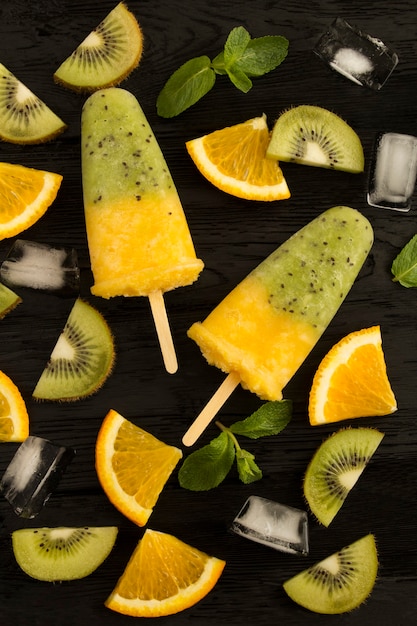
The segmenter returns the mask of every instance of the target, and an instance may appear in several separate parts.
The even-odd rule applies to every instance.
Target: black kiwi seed
[[[74,528],[67,538],[59,537],[53,537],[48,529],[41,529],[39,532],[40,536],[37,540],[38,544],[38,548],[45,552],[50,554],[53,557],[54,550],[64,551],[68,553],[79,550],[87,539],[92,534],[88,528]]]
[[[342,155],[342,151],[337,142],[337,139],[329,139],[327,135],[322,135],[323,129],[307,128],[300,128],[300,134],[291,138],[291,149],[294,153],[294,158],[301,159],[305,156],[308,142],[315,142],[327,156],[328,160],[328,166],[333,169],[339,161]]]

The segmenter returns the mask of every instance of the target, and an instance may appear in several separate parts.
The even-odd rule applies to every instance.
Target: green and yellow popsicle
[[[348,293],[373,244],[373,229],[368,220],[356,210],[349,207],[337,206],[324,212],[292,236],[269,256],[226,296],[204,321],[193,324],[187,334],[196,342],[208,362],[228,373],[228,377],[184,436],[184,445],[192,445],[234,388],[239,384],[266,400],[281,400],[283,389],[304,361],[331,321]]]
[[[197,257],[179,196],[166,162],[152,130],[136,98],[128,91],[118,88],[109,88],[97,91],[87,99],[83,108],[81,123],[82,155],[82,177],[86,226],[90,258],[94,281],[91,292],[104,298],[119,296],[147,296],[151,304],[167,370],[175,372],[177,365],[162,296],[163,292],[194,283],[203,267],[203,262]]]

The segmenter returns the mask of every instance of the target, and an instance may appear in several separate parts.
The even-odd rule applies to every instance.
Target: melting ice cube
[[[235,518],[230,529],[237,534],[280,551],[296,554],[307,555],[309,550],[308,543],[308,518],[306,512],[259,496],[252,495],[248,498],[240,511]]]
[[[72,459],[75,453],[73,449],[51,443],[49,440],[34,436],[29,436],[19,447],[4,473],[0,485],[0,490],[8,501],[17,515],[26,518],[32,518],[38,515],[58,484],[67,466]]]
[[[352,26],[342,18],[337,17],[326,32],[322,35],[314,48],[314,52],[334,69],[357,84],[366,86],[379,91],[398,63],[398,57],[396,53],[385,45],[382,41]]]
[[[68,296],[77,295],[79,288],[79,270],[76,250],[18,239],[17,238],[6,259],[2,264],[0,270],[0,275],[3,282],[12,288],[24,287],[49,292],[57,295]]]
[[[368,203],[372,206],[407,212],[411,209],[411,199],[414,192],[417,172],[417,137],[405,134],[387,132],[378,134],[375,142],[373,158],[370,171],[368,193],[367,197]]]

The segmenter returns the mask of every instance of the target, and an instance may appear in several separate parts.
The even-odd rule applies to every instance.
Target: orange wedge
[[[225,192],[243,199],[269,201],[285,199],[290,197],[290,193],[281,169],[276,160],[266,158],[266,152],[270,137],[265,115],[225,128],[186,142],[186,147],[190,156],[201,173],[215,186]]]
[[[25,403],[18,388],[14,383],[4,372],[0,371],[0,442],[22,442],[29,436],[29,418]]]
[[[225,566],[225,561],[208,555],[185,543],[171,535],[147,529],[134,552],[115,588],[105,603],[108,608],[126,615],[141,617],[157,617],[177,613],[192,606],[208,594],[216,584]]]
[[[387,376],[386,365],[382,345],[380,326],[375,326],[350,333],[331,348],[320,364],[314,376],[309,399],[309,417],[311,425],[319,425],[359,417],[388,415],[397,410],[397,403]]]
[[[55,199],[61,184],[63,177],[59,174],[8,163],[0,163],[0,239],[12,237],[33,225],[46,211]]]
[[[164,486],[182,455],[182,451],[159,440],[149,433],[127,420],[114,410],[110,410],[103,422],[96,441],[96,469],[99,480],[107,496],[114,506],[129,519],[140,526],[144,526],[148,520],[155,504]]]

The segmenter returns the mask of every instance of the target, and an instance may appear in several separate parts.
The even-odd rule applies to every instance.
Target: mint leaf
[[[208,56],[197,57],[183,64],[179,69],[175,71],[165,84],[157,99],[157,113],[163,117],[174,117],[194,104],[210,91],[215,83],[216,75],[228,75],[232,83],[242,92],[247,93],[252,87],[251,77],[260,76],[276,68],[287,56],[288,48],[288,40],[281,36],[266,36],[253,39],[244,27],[236,27],[230,31],[222,51],[211,62]]]
[[[393,281],[397,281],[403,286],[408,288],[411,287],[417,287],[417,235],[415,235],[404,247],[393,261],[391,269],[392,273],[394,276]]]
[[[243,27],[235,27],[228,35],[224,48],[224,60],[226,67],[230,67],[236,63],[243,55],[251,39],[251,37],[247,30]]]
[[[190,454],[185,460],[180,469],[178,475],[180,485],[184,488],[195,491],[203,491],[211,489],[219,485],[227,475],[232,467],[235,456],[235,449],[233,441],[226,432],[222,432],[219,436],[214,439],[207,445]]]
[[[232,68],[226,68],[227,73],[232,83],[242,92],[247,93],[252,87],[252,82],[245,73],[240,71],[236,66]]]
[[[253,39],[252,39],[246,47],[243,54],[236,62],[236,68],[248,75],[250,77],[255,77],[263,75],[278,67],[286,57],[288,52],[288,41],[285,37],[279,36],[267,36]]]
[[[178,473],[179,482],[182,487],[195,491],[203,491],[211,489],[219,485],[226,478],[236,458],[238,474],[241,481],[247,485],[262,478],[262,472],[256,463],[254,455],[241,448],[235,435],[240,434],[255,439],[264,436],[278,434],[289,422],[292,415],[292,402],[288,400],[267,402],[245,420],[236,422],[229,427],[224,426],[221,422],[216,421],[216,425],[222,430],[221,434],[205,446],[189,455],[185,460]]]
[[[292,400],[283,399],[279,401],[271,401],[264,404],[255,412],[245,419],[234,423],[229,427],[232,433],[245,436],[252,439],[256,439],[264,436],[275,435],[282,431],[290,421],[292,416]]]
[[[224,57],[224,51],[221,51],[212,61],[212,66],[214,70],[217,74],[223,75],[227,74],[226,65]]]
[[[237,468],[240,480],[245,484],[249,484],[256,481],[260,480],[262,477],[262,472],[255,462],[255,458],[254,455],[245,450],[240,448],[236,453]]]
[[[162,117],[168,118],[176,116],[194,104],[210,91],[214,85],[216,78],[215,72],[211,66],[211,62],[208,56],[200,56],[192,59],[183,64],[179,69],[174,72],[165,84],[157,99],[157,112]]]

